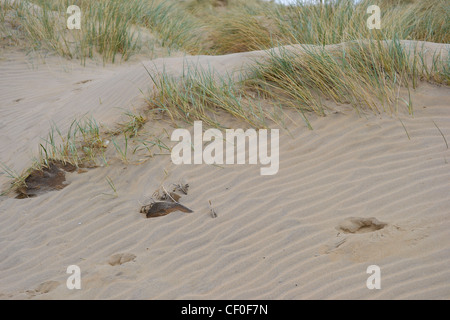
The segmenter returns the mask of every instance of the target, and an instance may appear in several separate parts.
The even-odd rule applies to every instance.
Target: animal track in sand
[[[354,217],[350,217],[341,222],[336,228],[339,231],[345,233],[356,234],[363,233],[372,232],[383,229],[388,223],[381,222],[373,217],[368,218]]]
[[[59,284],[59,282],[55,281],[47,281],[42,283],[34,290],[37,292],[43,294],[43,293],[47,293],[55,289]]]
[[[30,297],[34,297],[41,294],[45,294],[53,290],[57,287],[58,287],[60,283],[57,281],[45,281],[37,286],[36,289],[32,290],[28,290],[24,292]]]
[[[108,263],[112,266],[121,265],[128,262],[133,261],[136,257],[136,255],[129,253],[118,253],[120,254],[115,254],[110,257],[108,261]]]

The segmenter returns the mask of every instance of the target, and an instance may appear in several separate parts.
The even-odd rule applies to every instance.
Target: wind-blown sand
[[[289,126],[290,134],[280,132],[280,170],[275,176],[260,176],[259,166],[237,165],[220,167],[204,165],[173,165],[169,156],[157,156],[137,165],[117,162],[79,174],[67,174],[69,184],[66,188],[33,198],[20,200],[9,197],[0,197],[0,298],[71,299],[295,299],[304,298],[375,299],[405,298],[450,299],[450,272],[447,266],[450,259],[450,151],[435,124],[450,141],[450,88],[423,83],[413,93],[414,117],[400,113],[404,128],[397,117],[369,114],[360,116],[340,105],[326,117],[309,116],[314,130],[309,130],[300,122]],[[46,136],[53,121],[64,131],[74,118],[89,113],[106,126],[112,126],[121,118],[123,109],[146,107],[143,95],[152,85],[142,62],[114,67],[82,67],[64,60],[51,59],[31,65],[24,55],[18,52],[5,54],[0,64],[0,161],[20,172],[28,167],[42,137]],[[154,75],[164,69],[171,74],[181,74],[184,61],[214,68],[220,74],[237,72],[255,59],[262,59],[266,53],[260,51],[222,56],[207,56],[157,59],[143,63]],[[146,220],[139,210],[161,184],[167,186],[184,178],[190,185],[189,194],[181,199],[194,213],[173,212],[163,217]],[[387,225],[378,230],[365,229],[365,233],[345,233],[337,229],[349,217],[367,218],[374,217]],[[67,290],[66,267],[78,264],[82,273],[82,290]],[[367,267],[374,264],[381,267],[381,290],[370,290],[366,287]],[[118,194],[116,199],[101,194],[110,192],[106,176],[114,181]],[[430,53],[448,50],[448,45],[425,43]],[[159,126],[174,130],[166,122],[150,120],[143,129]],[[218,215],[213,219],[209,212],[209,199]],[[6,187],[9,181],[0,174],[0,185]]]

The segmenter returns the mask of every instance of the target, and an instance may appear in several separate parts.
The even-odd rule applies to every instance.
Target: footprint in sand
[[[328,255],[332,260],[341,259],[348,259],[355,262],[362,262],[373,261],[384,258],[388,256],[402,254],[406,255],[415,253],[414,248],[420,240],[427,236],[426,229],[422,224],[415,221],[396,223],[390,223],[382,222],[373,217],[368,218],[358,217],[350,217],[340,222],[335,228],[339,233],[332,238],[327,245],[323,246],[319,253]]]
[[[360,233],[374,232],[375,231],[380,230],[387,226],[387,223],[381,222],[373,217],[368,218],[354,217],[350,217],[341,222],[336,228],[340,232],[353,234]]]
[[[37,286],[34,290],[29,290],[25,291],[25,293],[32,297],[42,294],[45,294],[53,290],[57,287],[58,287],[60,283],[57,281],[45,281]]]
[[[47,281],[42,283],[34,290],[38,293],[42,294],[47,293],[55,289],[59,284],[59,282],[55,281]]]
[[[118,253],[120,254],[115,254],[109,258],[108,263],[112,266],[121,265],[128,262],[133,261],[136,257],[136,255],[129,253]]]

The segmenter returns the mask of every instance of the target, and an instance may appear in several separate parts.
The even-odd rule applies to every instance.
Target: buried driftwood
[[[163,186],[152,195],[159,201],[154,201],[148,205],[142,206],[140,212],[145,214],[147,218],[150,218],[164,216],[170,213],[175,211],[179,211],[189,213],[193,212],[192,210],[179,203],[181,196],[175,192],[180,191],[186,195],[188,190],[189,184],[179,184],[175,185],[172,192],[168,192]]]
[[[159,201],[160,202],[155,202],[148,205],[146,205],[142,207],[140,212],[146,214],[146,218],[151,218],[155,217],[164,216],[174,211],[180,211],[189,213],[193,212],[192,210],[179,203],[175,202]]]

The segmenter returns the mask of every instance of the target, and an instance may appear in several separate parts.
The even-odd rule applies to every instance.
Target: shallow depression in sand
[[[372,232],[383,229],[388,223],[381,222],[373,217],[368,218],[354,217],[350,217],[341,222],[336,228],[338,230],[344,233],[348,233],[352,234]]]
[[[31,172],[25,180],[25,186],[18,188],[16,199],[23,199],[33,197],[47,192],[56,190],[60,190],[67,186],[66,182],[65,173],[67,172],[71,172],[75,171],[75,167],[69,164],[65,164],[60,162],[56,161],[52,162],[46,167],[40,170],[36,169]]]

